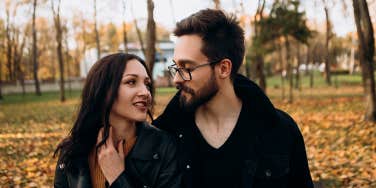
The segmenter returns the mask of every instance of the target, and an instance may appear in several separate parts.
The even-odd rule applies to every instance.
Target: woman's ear
[[[224,59],[217,64],[218,74],[219,78],[225,79],[224,78],[230,77],[232,68],[232,64],[231,60],[226,58],[227,59]]]

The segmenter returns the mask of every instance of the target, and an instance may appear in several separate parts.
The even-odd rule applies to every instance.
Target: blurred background
[[[154,116],[158,116],[176,91],[166,68],[172,61],[175,37],[171,34],[176,22],[199,10],[207,8],[220,9],[236,15],[245,32],[246,42],[246,55],[240,72],[256,82],[266,93],[277,107],[290,113],[297,122],[304,137],[310,168],[316,187],[376,187],[376,100],[374,68],[375,58],[376,0],[193,0],[188,1],[174,0],[109,0],[105,1],[89,0],[82,1],[68,0],[0,0],[0,183],[0,187],[52,187],[56,158],[52,157],[57,143],[69,133],[80,99],[81,90],[89,69],[99,58],[111,53],[120,52],[134,53],[145,59],[149,68],[152,72],[156,88],[156,103]]]

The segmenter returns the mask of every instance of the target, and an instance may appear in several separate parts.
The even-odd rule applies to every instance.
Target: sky
[[[171,30],[174,26],[175,21],[178,21],[201,9],[214,7],[212,0],[154,0],[155,7],[154,16],[156,22]],[[123,0],[99,0],[97,7],[98,11],[97,15],[98,19],[101,23],[107,23],[112,22],[119,25],[123,20]],[[333,30],[337,35],[342,36],[346,35],[348,32],[355,31],[355,25],[353,20],[352,7],[348,8],[347,14],[344,14],[342,10],[342,5],[339,3],[332,7],[330,17],[334,26]],[[62,16],[70,20],[75,16],[78,16],[73,12],[82,12],[84,17],[88,19],[93,19],[93,0],[62,0]],[[318,25],[321,25],[325,21],[324,12],[319,0],[301,0],[302,4],[301,9],[306,11],[307,18]],[[129,22],[135,18],[143,20],[147,19],[146,0],[126,0],[126,9],[125,20]],[[240,3],[243,2],[243,6],[246,13],[253,16],[257,7],[257,0],[221,0],[221,5],[225,11],[230,12],[240,11]],[[21,24],[31,18],[31,7],[19,10],[18,14],[17,23]],[[51,17],[50,5],[49,1],[38,9],[39,16]],[[6,0],[0,0],[0,10],[4,10],[4,5]],[[272,1],[267,0],[266,11],[270,6]],[[0,11],[0,17],[5,18],[5,11]],[[171,1],[172,5],[173,9],[171,9]]]

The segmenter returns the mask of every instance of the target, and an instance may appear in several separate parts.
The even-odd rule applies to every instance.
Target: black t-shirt
[[[243,127],[246,126],[245,119],[246,113],[244,108],[242,108],[237,122],[232,132],[224,144],[217,149],[208,144],[202,135],[192,117],[192,128],[195,136],[196,150],[193,154],[193,168],[192,166],[193,173],[194,187],[202,187],[209,188],[213,187],[218,188],[236,188],[241,187],[241,174],[244,163],[244,131],[242,131]]]

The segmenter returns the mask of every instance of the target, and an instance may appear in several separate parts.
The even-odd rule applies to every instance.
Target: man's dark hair
[[[233,79],[243,61],[245,49],[244,36],[244,32],[234,15],[226,15],[222,10],[206,9],[193,14],[177,23],[174,32],[174,34],[178,37],[185,35],[196,34],[202,38],[203,42],[203,46],[201,52],[208,57],[211,62],[220,60],[226,58],[230,59],[232,62],[231,78]]]

